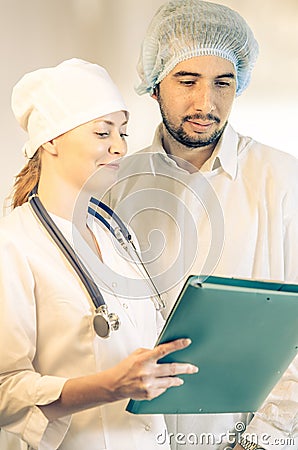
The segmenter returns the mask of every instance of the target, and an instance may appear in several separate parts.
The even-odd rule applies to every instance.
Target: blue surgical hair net
[[[153,18],[145,36],[142,46],[137,68],[142,83],[136,89],[137,94],[153,93],[154,89],[169,73],[179,62],[198,56],[212,55],[224,58],[233,63],[236,73],[237,88],[236,95],[240,95],[249,84],[251,73],[258,55],[258,44],[251,30],[243,18],[236,12],[225,6],[200,0],[172,0],[161,6]]]

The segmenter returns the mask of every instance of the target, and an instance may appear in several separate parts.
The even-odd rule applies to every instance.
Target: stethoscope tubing
[[[165,309],[165,304],[151,276],[142,260],[136,247],[133,242],[132,237],[129,231],[120,218],[113,210],[104,203],[100,201],[93,197],[91,197],[90,202],[105,211],[115,221],[119,228],[113,228],[111,224],[100,214],[90,206],[88,208],[88,213],[101,222],[112,234],[128,253],[128,244],[133,250],[133,254],[137,257],[137,263],[141,264],[144,271],[142,275],[146,281],[151,280],[148,283],[151,289],[154,293],[154,295],[158,300],[155,299],[155,306],[157,310]],[[122,235],[124,238],[123,240]]]
[[[129,231],[120,218],[110,207],[101,201],[93,197],[91,197],[89,202],[100,208],[108,214],[116,223],[120,229],[121,232],[127,242],[131,241],[132,237]],[[103,223],[103,224],[113,235],[117,240],[117,237],[115,233],[115,230],[109,223],[105,218],[92,208],[89,205],[88,209],[88,213],[89,213],[94,216]]]
[[[106,308],[106,303],[97,285],[81,260],[54,222],[41,202],[37,193],[38,186],[35,186],[28,196],[29,203],[38,219],[58,247],[67,259],[78,275],[86,289],[96,309],[102,308]],[[147,276],[147,281],[150,280],[149,284],[154,293],[155,301],[154,299],[155,306],[157,310],[163,309],[165,305],[159,293],[134,244],[132,240],[131,234],[120,218],[109,206],[93,197],[90,197],[90,203],[103,210],[114,220],[118,227],[113,228],[111,224],[100,214],[90,206],[88,208],[88,213],[101,222],[111,233],[127,252],[129,244]]]
[[[37,194],[37,187],[30,192],[28,201],[39,220],[56,244],[61,250],[78,275],[86,289],[90,297],[96,308],[105,305],[104,299],[96,284],[93,280],[87,269],[54,222],[41,202]]]

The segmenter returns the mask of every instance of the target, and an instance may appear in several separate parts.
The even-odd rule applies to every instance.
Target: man
[[[235,97],[241,94],[249,84],[251,73],[258,54],[258,45],[251,30],[240,15],[224,6],[197,0],[173,0],[163,5],[154,16],[144,40],[138,65],[141,83],[137,90],[139,94],[149,93],[159,104],[163,123],[158,128],[152,145],[138,154],[135,160],[131,157],[124,161],[121,181],[115,191],[121,216],[131,223],[140,241],[144,258],[160,289],[169,292],[187,273],[211,273],[221,276],[298,282],[298,217],[296,204],[298,196],[298,164],[294,157],[263,145],[234,131],[228,121]],[[200,448],[211,449],[229,448],[226,437],[229,430],[247,427],[246,434],[236,446],[236,450],[260,448],[273,449],[298,448],[298,360],[297,357],[250,423],[251,415],[235,414],[185,417],[169,418],[169,430],[177,434],[195,433],[199,435],[209,433],[216,437],[216,442],[201,442]],[[157,229],[162,231],[165,242],[158,258],[153,258],[150,233]],[[168,269],[174,260],[178,262],[173,273]],[[252,444],[251,435],[257,436],[259,446]],[[164,285],[158,278],[166,279],[169,285]],[[173,303],[168,294],[168,310]],[[191,220],[184,219],[191,210]],[[177,206],[172,207],[173,196]],[[155,246],[161,242],[156,237]],[[194,221],[196,225],[196,232],[192,227]],[[176,448],[174,438],[171,447]],[[149,214],[143,215],[147,207]],[[224,435],[222,442],[217,438]]]

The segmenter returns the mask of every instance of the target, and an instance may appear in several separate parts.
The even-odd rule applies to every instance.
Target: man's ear
[[[159,95],[159,85],[160,84],[156,85],[154,89],[152,94],[151,95],[152,98],[158,101]]]
[[[54,156],[57,156],[58,154],[57,145],[57,141],[54,139],[48,142],[47,142],[41,146],[44,150],[45,151],[50,154]]]

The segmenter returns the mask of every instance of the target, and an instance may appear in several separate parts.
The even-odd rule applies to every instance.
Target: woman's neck
[[[76,189],[68,184],[64,182],[57,181],[49,183],[44,177],[41,177],[38,188],[38,195],[43,205],[48,212],[72,222],[87,244],[100,259],[102,261],[101,251],[97,242],[92,232],[88,227],[86,221],[90,194],[86,191]]]
[[[42,203],[48,212],[68,220],[72,220],[80,190],[66,181],[60,178],[50,179],[48,177],[41,174],[38,187],[38,194]],[[80,208],[83,208],[83,202],[86,201],[86,207],[89,199],[86,199],[80,194]]]

